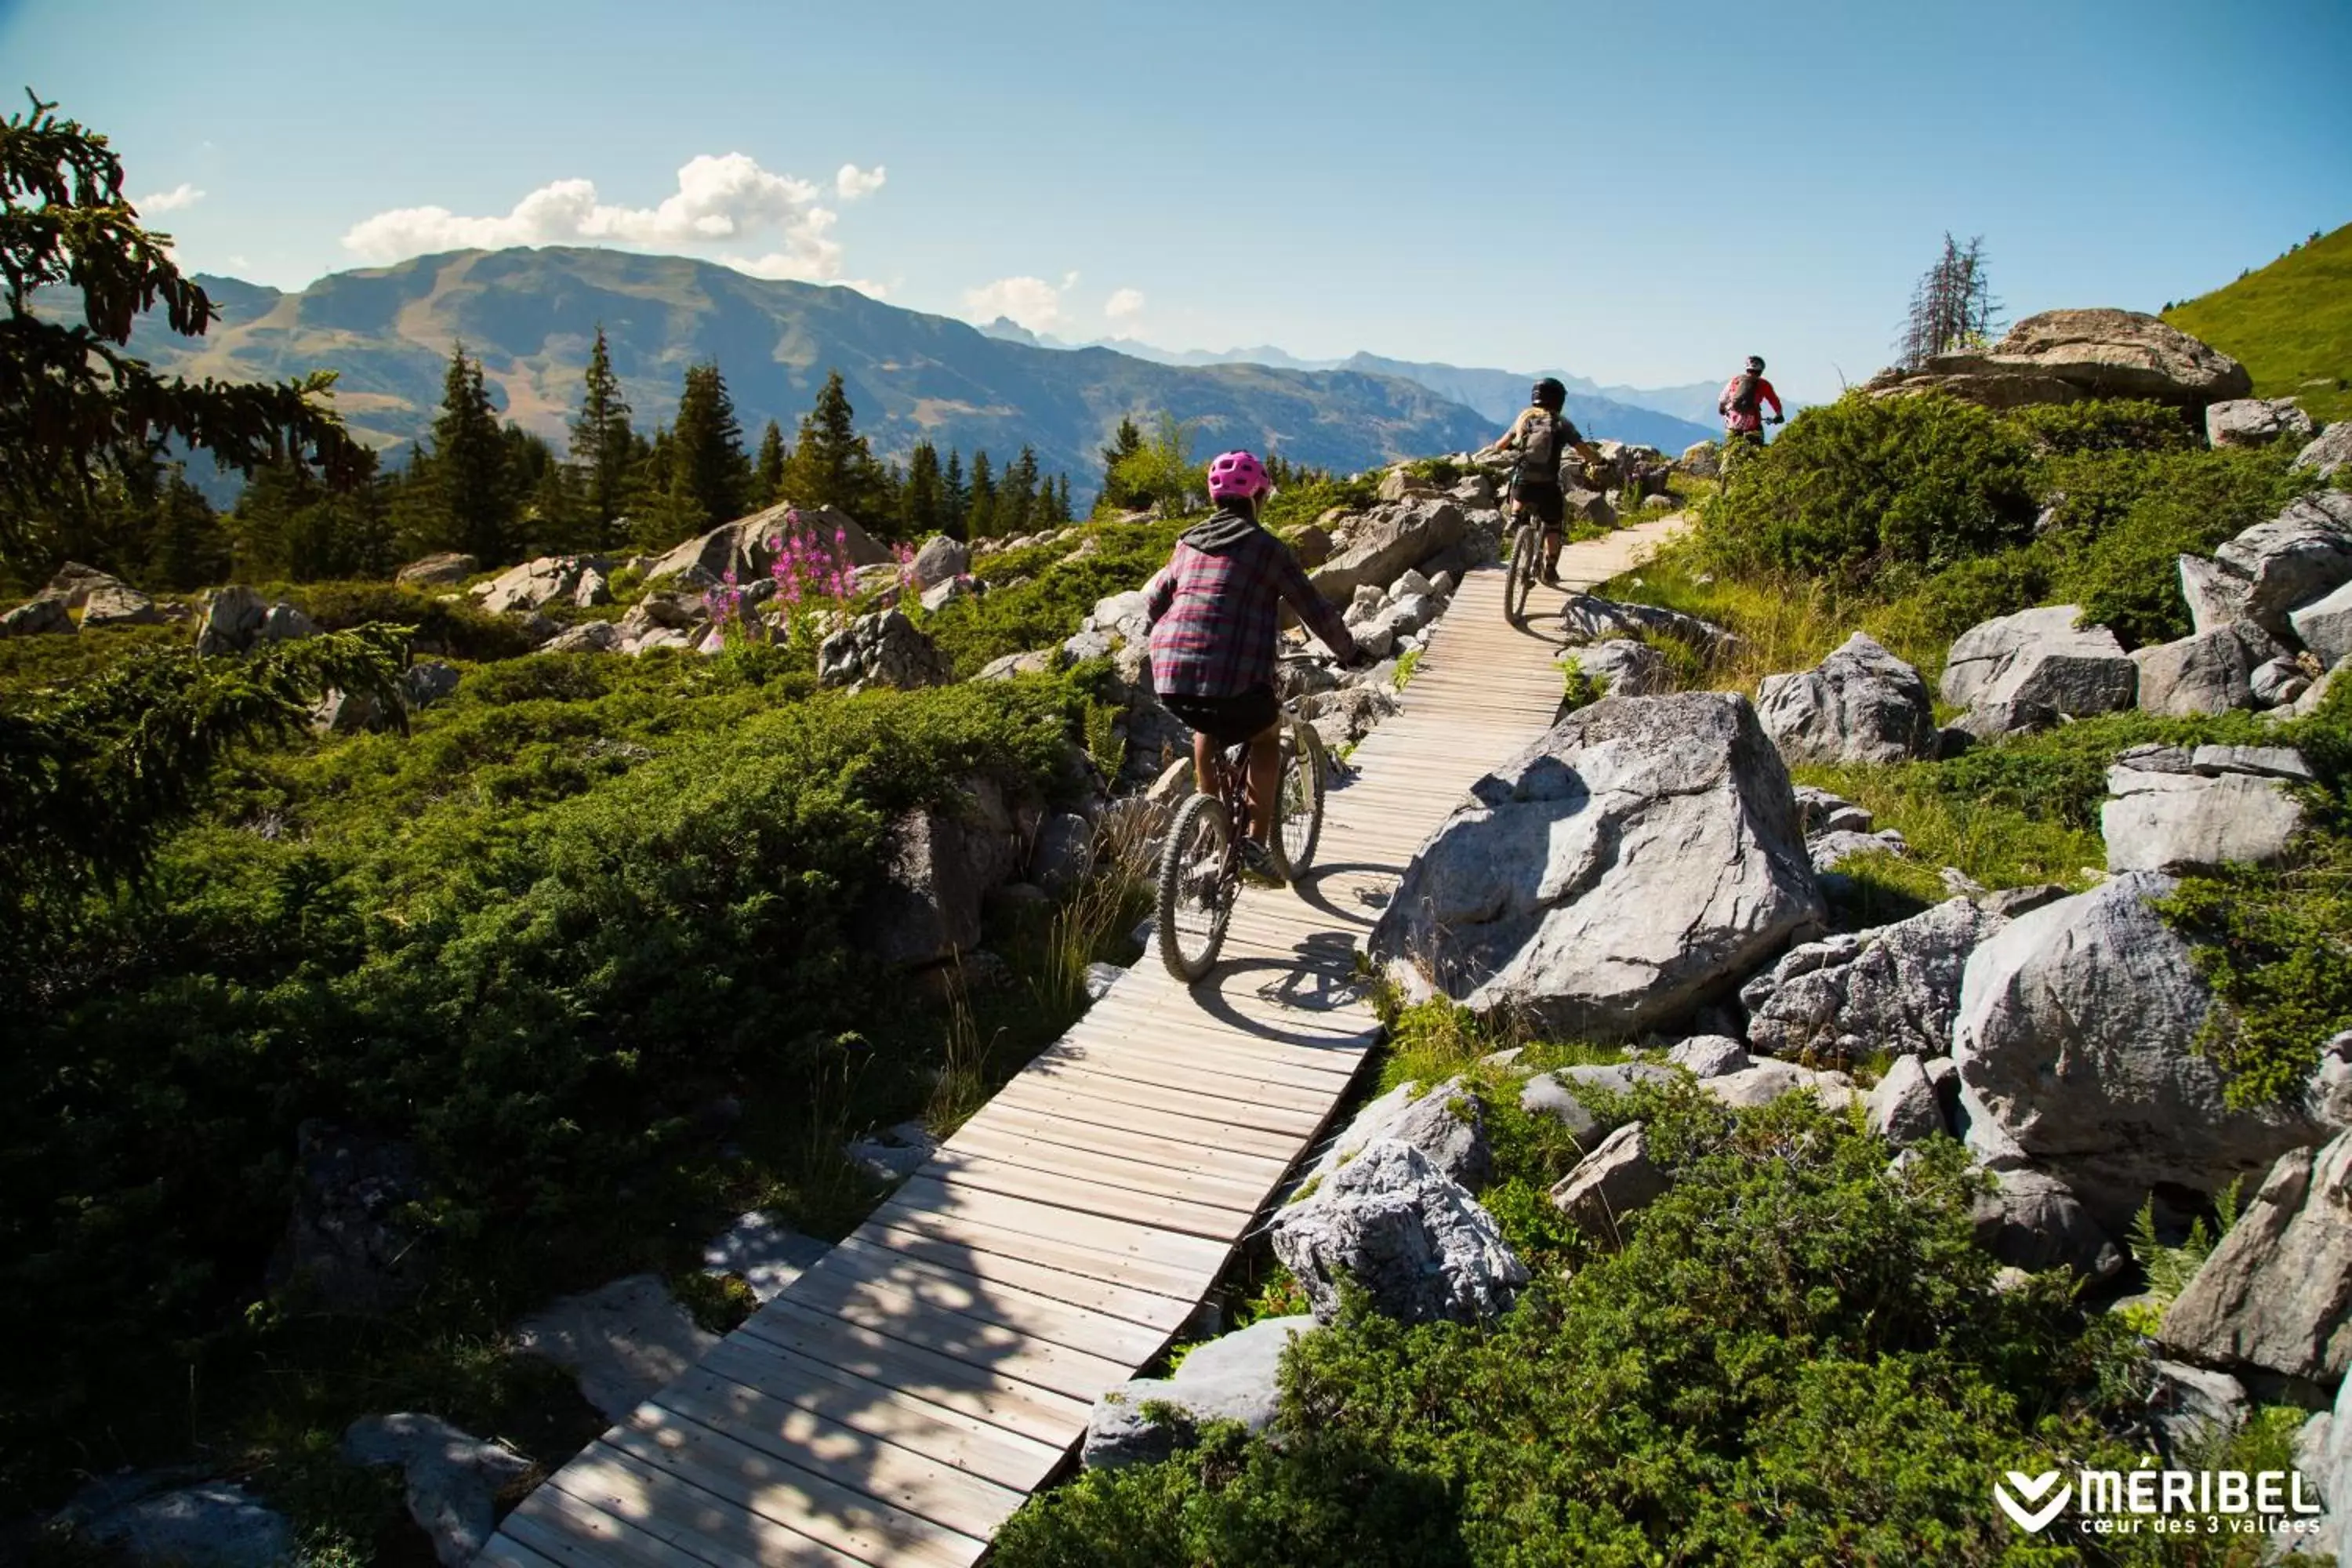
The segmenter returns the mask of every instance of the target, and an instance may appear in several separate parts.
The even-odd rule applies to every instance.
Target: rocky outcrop
[[[196,646],[198,654],[209,657],[247,652],[263,643],[314,636],[318,629],[307,615],[289,602],[268,602],[254,588],[233,584],[215,591],[207,596],[198,625]]]
[[[2122,1269],[2126,1258],[2063,1181],[2043,1171],[2019,1169],[1994,1173],[1995,1190],[1975,1200],[1973,1216],[1977,1241],[2003,1263],[2032,1273],[2063,1266],[2092,1280],[2108,1279]]]
[[[530,1472],[532,1462],[499,1442],[478,1438],[436,1417],[414,1412],[361,1417],[344,1432],[341,1452],[349,1462],[364,1468],[396,1467],[403,1470],[407,1511],[432,1542],[438,1560],[446,1568],[464,1568],[481,1552],[495,1530],[495,1504],[500,1491]]]
[[[731,569],[740,583],[768,576],[785,534],[794,531],[814,541],[820,550],[835,553],[852,568],[895,565],[893,554],[845,514],[829,508],[796,508],[787,501],[715,528],[674,547],[646,565],[645,574],[648,582],[680,574],[699,587],[721,583]]]
[[[0,616],[0,637],[12,637],[75,634],[79,627],[64,600],[44,595],[23,603]]]
[[[1932,698],[1919,672],[1863,632],[1856,632],[1811,672],[1766,676],[1758,687],[1758,718],[1787,760],[1797,762],[1885,763],[1934,755],[1936,739]]]
[[[945,684],[953,679],[952,668],[930,638],[900,612],[894,608],[857,617],[850,626],[825,637],[818,649],[818,674],[823,686],[849,688],[853,692],[877,686],[908,689]]]
[[[971,570],[971,550],[962,542],[940,533],[929,539],[916,553],[911,565],[913,586],[920,593],[967,575]]]
[[[1506,1310],[1528,1279],[1527,1270],[1505,1243],[1491,1216],[1417,1149],[1391,1139],[1371,1142],[1305,1200],[1278,1210],[1270,1226],[1273,1249],[1305,1289],[1319,1323],[1338,1315],[1340,1280],[1350,1279],[1364,1289],[1376,1310],[1404,1322],[1482,1321]]]
[[[2290,612],[2289,620],[2294,635],[2325,668],[2331,668],[2352,655],[2352,581],[2347,581],[2325,595]]]
[[[1452,500],[1435,495],[1383,504],[1350,524],[1338,552],[1310,574],[1310,581],[1325,598],[1342,604],[1349,602],[1359,585],[1386,586],[1408,568],[1419,566],[1463,541],[1465,526],[1464,511]]]
[[[2145,398],[2193,409],[2251,395],[2252,380],[2242,364],[2150,314],[2111,309],[2072,309],[2045,311],[2019,321],[1991,350],[1936,355],[1916,368],[1885,371],[1864,384],[1874,395],[1899,395],[1937,391],[1997,409],[2097,398]]]
[[[2352,418],[2330,423],[2299,452],[2295,463],[2296,468],[2312,470],[2322,480],[2332,479],[2340,469],[2352,463]]]
[[[468,553],[443,552],[423,557],[400,568],[394,576],[397,584],[421,589],[457,585],[479,569],[478,559]]]
[[[961,810],[913,810],[894,825],[884,881],[870,898],[858,923],[864,948],[883,963],[909,968],[922,967],[974,949],[980,942],[982,901],[989,891],[1008,880],[1020,859],[1020,836],[1000,789],[982,779],[968,785]]]
[[[1466,1081],[1456,1077],[1433,1087],[1406,1082],[1371,1101],[1328,1146],[1308,1173],[1308,1180],[1320,1184],[1376,1140],[1389,1139],[1406,1143],[1420,1151],[1437,1169],[1475,1194],[1486,1185],[1493,1174],[1493,1160],[1482,1106]]]
[[[2101,810],[2109,870],[2180,872],[2236,862],[2272,863],[2282,858],[2303,822],[2304,807],[2288,788],[2289,782],[2311,778],[2299,754],[2288,748],[2202,747],[2195,754],[2184,748],[2151,745],[2123,752],[2107,770],[2109,797]]]
[[[2352,492],[2330,491],[2309,495],[2291,504],[2278,516],[2244,531],[2215,550],[2215,561],[2245,582],[2245,616],[2276,638],[2294,639],[2293,611],[2320,599],[2352,578]]]
[[[2216,447],[2267,446],[2284,438],[2299,447],[2312,439],[2316,430],[2311,418],[2292,397],[2276,399],[2240,398],[2211,404],[2205,411],[2205,429],[2210,446]]]
[[[2352,1135],[2339,1135],[2322,1149],[2292,1149],[2274,1163],[2255,1195],[2166,1313],[2158,1338],[2168,1350],[2189,1361],[2234,1369],[2253,1369],[2324,1386],[2334,1386],[2352,1365]]]
[[[2210,1195],[2294,1147],[2316,1141],[2321,1131],[2299,1109],[2231,1109],[2224,1100],[2221,1073],[2198,1040],[2212,1001],[2190,964],[2188,947],[2150,905],[2176,885],[2162,876],[2134,871],[2021,916],[1976,949],[1964,973],[1952,1055],[1984,1118],[1966,1128],[1967,1142],[1989,1164],[2026,1157],[2066,1181],[2102,1224],[2119,1230],[2159,1183]]]
[[[1842,933],[1798,946],[1741,989],[1740,999],[1748,1011],[1748,1038],[1751,1047],[1772,1056],[1843,1064],[1882,1051],[1936,1058],[1948,1049],[1966,963],[1978,946],[2008,922],[1966,898],[1955,898],[1906,920],[1858,933]]]
[[[1195,1426],[1213,1421],[1234,1421],[1255,1434],[1271,1426],[1279,1406],[1279,1363],[1294,1339],[1311,1333],[1318,1326],[1312,1316],[1262,1319],[1244,1329],[1193,1347],[1168,1379],[1135,1379],[1111,1390],[1097,1400],[1091,1413],[1081,1457],[1086,1468],[1098,1469],[1167,1460],[1176,1450],[1181,1434],[1173,1425],[1145,1414],[1145,1405],[1167,1405]]]
[[[1622,1244],[1624,1221],[1669,1191],[1670,1176],[1652,1160],[1643,1123],[1633,1122],[1618,1128],[1582,1158],[1550,1191],[1549,1200],[1581,1233],[1606,1247]]]
[[[2137,668],[2111,631],[2102,626],[2078,627],[2079,605],[2039,607],[1983,622],[1969,629],[1952,643],[1941,679],[1941,694],[1948,702],[1979,710],[2001,705],[2042,707],[2067,717],[2079,718],[2132,707],[2137,692]]]
[[[2142,710],[2169,717],[2207,715],[2253,706],[2255,699],[2250,678],[2251,667],[2243,639],[2234,626],[2222,626],[2175,641],[2135,649],[2130,656],[2137,669],[2137,704]]]
[[[1615,638],[1569,650],[1561,658],[1592,682],[1602,695],[1623,697],[1661,695],[1672,689],[1672,671],[1664,655],[1643,642]]]
[[[567,1368],[576,1373],[583,1395],[610,1420],[622,1421],[643,1402],[694,1365],[719,1339],[699,1327],[655,1275],[642,1274],[622,1278],[594,1290],[562,1298],[516,1327],[516,1347]]]
[[[1816,926],[1824,910],[1805,856],[1787,771],[1743,698],[1722,692],[1610,699],[1576,712],[1483,780],[1421,847],[1370,939],[1373,955],[1418,987],[1433,986],[1484,1013],[1509,1013],[1570,1037],[1621,1037],[1665,1023],[1717,994],[1787,941]]]

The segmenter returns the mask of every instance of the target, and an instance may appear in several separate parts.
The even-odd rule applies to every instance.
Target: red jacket
[[[1757,384],[1757,405],[1754,410],[1743,413],[1734,411],[1730,405],[1740,377],[1736,375],[1727,382],[1718,400],[1718,412],[1726,417],[1727,430],[1738,433],[1760,431],[1762,423],[1761,407],[1769,402],[1775,418],[1782,417],[1782,405],[1770,383],[1759,376]]]

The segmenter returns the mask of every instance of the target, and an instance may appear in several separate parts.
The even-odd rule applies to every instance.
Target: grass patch
[[[2258,396],[2294,396],[2319,423],[2352,417],[2352,224],[2302,244],[2272,263],[2218,289],[2168,309],[2162,319],[2235,358],[2247,366]]]

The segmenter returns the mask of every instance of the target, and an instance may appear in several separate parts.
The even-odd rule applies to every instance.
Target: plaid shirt
[[[1280,604],[1286,599],[1316,636],[1343,659],[1354,657],[1354,642],[1339,612],[1318,594],[1287,546],[1262,528],[1255,528],[1234,544],[1210,554],[1180,541],[1171,563],[1150,584],[1147,596],[1153,687],[1160,693],[1225,698],[1273,684]]]

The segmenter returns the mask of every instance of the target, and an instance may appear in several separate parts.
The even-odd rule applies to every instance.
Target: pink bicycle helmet
[[[1257,458],[1244,449],[1221,454],[1210,463],[1207,471],[1209,494],[1213,501],[1239,499],[1254,501],[1270,492],[1274,487],[1270,477]]]

